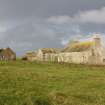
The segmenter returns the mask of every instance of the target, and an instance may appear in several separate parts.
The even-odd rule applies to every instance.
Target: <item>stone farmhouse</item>
[[[102,47],[101,39],[99,37],[95,36],[91,41],[81,42],[75,41],[77,42],[72,43],[63,49],[61,53],[59,54],[58,55],[58,62],[66,62],[70,63],[85,64],[100,64],[98,65],[103,64],[105,64],[105,50],[103,46]]]
[[[93,40],[85,41],[73,41],[72,43],[68,43],[68,44],[64,49],[60,49],[48,48],[39,49],[35,54],[34,58],[36,59],[34,60],[45,61],[56,62],[60,63],[64,62],[69,63],[86,64],[91,64],[104,65],[105,63],[105,49],[102,45],[101,38],[97,36],[95,36],[91,39]]]
[[[55,48],[41,48],[43,49],[39,49],[37,53],[37,56],[40,61],[45,61],[58,62],[58,55],[60,52],[60,50]]]
[[[8,47],[9,48],[4,48],[0,49],[0,60],[3,61],[16,60],[16,55],[14,51]]]
[[[22,57],[22,61],[23,60],[33,61],[38,60],[37,54],[34,52],[28,52]]]

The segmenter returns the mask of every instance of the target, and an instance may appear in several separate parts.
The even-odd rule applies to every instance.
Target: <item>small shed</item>
[[[0,60],[8,61],[9,60],[16,60],[16,54],[12,49],[8,47],[9,48],[4,48],[0,49]]]
[[[22,58],[22,60],[34,61],[37,60],[37,56],[36,52],[27,52]]]

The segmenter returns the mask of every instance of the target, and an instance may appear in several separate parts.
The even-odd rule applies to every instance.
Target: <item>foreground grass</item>
[[[38,105],[47,105],[47,99],[48,95],[52,92],[59,92],[64,94],[69,97],[68,98],[70,105],[105,105],[105,66],[101,67],[102,66],[86,66],[82,65],[64,64],[45,63],[31,62],[20,61],[16,61],[14,62],[0,62],[0,105],[36,105],[35,101],[40,101]]]

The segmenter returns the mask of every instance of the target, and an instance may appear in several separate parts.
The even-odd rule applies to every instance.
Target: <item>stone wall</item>
[[[92,56],[92,50],[88,50],[90,51],[78,52],[73,52],[67,53],[66,51],[66,53],[52,54],[44,54],[42,60],[43,61],[47,61],[54,62],[63,63],[61,62],[69,63],[84,64],[105,64],[105,57],[104,59],[103,55],[95,54],[96,55],[93,54]]]
[[[41,50],[40,48],[37,53],[37,60],[40,61],[44,61],[44,55],[42,51]]]
[[[89,51],[85,51],[87,52],[76,52],[66,53],[62,53],[58,54],[58,62],[64,62],[71,63],[84,64],[89,63],[89,59],[88,59],[91,54],[91,52]]]
[[[91,56],[91,52],[90,51],[86,51],[84,52],[74,52],[66,53],[52,54],[44,54],[43,57],[43,61],[47,61],[56,62],[60,62],[58,63],[62,62],[73,63],[78,63],[78,64],[82,63],[80,64],[85,63],[89,63],[89,56]]]
[[[44,57],[44,61],[49,61],[54,62],[58,62],[58,54],[45,54]]]

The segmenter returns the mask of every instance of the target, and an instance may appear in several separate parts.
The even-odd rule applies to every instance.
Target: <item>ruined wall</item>
[[[27,58],[28,61],[37,61],[39,59],[35,56],[31,57],[29,55]]]
[[[36,56],[37,56],[37,60],[40,61],[44,61],[44,57],[43,52],[39,49]]]
[[[96,47],[98,48],[94,48],[92,51],[91,57],[90,55],[89,58],[89,64],[97,64],[101,65],[105,64],[104,57],[105,59],[105,54],[104,56],[105,51],[104,51],[103,47]]]
[[[89,51],[85,51],[87,52],[74,52],[66,53],[52,54],[44,54],[43,57],[43,61],[47,61],[56,62],[60,62],[58,63],[62,62],[71,63],[76,63],[81,64],[79,63],[83,64],[81,63],[85,64],[83,63],[89,63],[89,56],[91,56],[91,52]]]
[[[58,62],[58,54],[52,54],[54,53],[50,54],[45,54],[44,57],[44,61],[49,61],[54,62]]]
[[[76,52],[66,53],[62,53],[58,54],[58,62],[62,62],[73,63],[81,64],[85,64],[89,63],[89,59],[88,59],[91,54],[91,52],[89,51],[85,51],[87,52]]]
[[[52,54],[45,54],[43,57],[43,61],[60,62],[58,63],[62,62],[69,63],[84,64],[105,64],[105,57],[104,57],[101,55],[98,54],[100,53],[92,54],[92,50],[88,50],[90,51],[80,52],[74,52],[66,53]]]

